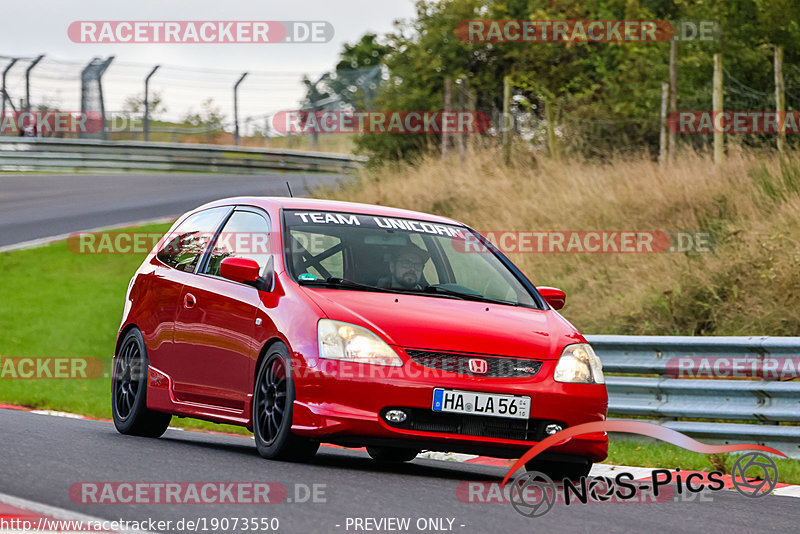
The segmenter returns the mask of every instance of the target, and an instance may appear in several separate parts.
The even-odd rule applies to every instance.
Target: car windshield
[[[311,286],[315,285],[345,289],[416,293],[427,296],[482,301],[538,308],[537,302],[523,284],[496,255],[482,245],[478,235],[466,227],[402,218],[324,211],[286,210],[284,214],[286,230],[284,243],[287,269],[298,283]]]

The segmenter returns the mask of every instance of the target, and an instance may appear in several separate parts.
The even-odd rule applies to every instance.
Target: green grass
[[[646,467],[703,471],[713,471],[717,470],[729,474],[734,463],[740,455],[736,454],[712,455],[695,453],[667,443],[657,442],[643,442],[625,439],[610,440],[608,457],[603,463],[607,464]],[[778,482],[793,484],[800,484],[800,460],[790,459],[781,459],[776,456],[772,456],[778,468]]]
[[[132,254],[98,255],[77,254],[70,252],[64,240],[43,247],[0,253],[0,304],[0,359],[8,357],[97,357],[104,362],[105,372],[102,378],[82,380],[51,379],[47,380],[15,379],[0,379],[0,403],[14,404],[33,408],[63,411],[110,419],[110,364],[128,282],[145,256]],[[635,466],[711,470],[712,466],[708,455],[692,453],[671,445],[658,443],[644,445],[628,441],[611,441],[608,463]],[[216,424],[199,420],[177,418],[172,421],[176,426],[248,434],[247,430],[237,426]],[[800,461],[778,461],[781,481],[800,483]],[[170,224],[142,226],[134,230],[143,232],[165,232]],[[728,458],[726,463],[728,470],[736,458]]]
[[[43,247],[0,253],[0,304],[0,358],[21,357],[96,357],[104,362],[104,376],[94,379],[0,379],[0,402],[37,408],[72,412],[100,418],[111,419],[110,398],[110,366],[117,331],[121,320],[124,297],[129,280],[145,255],[124,254],[104,255],[75,254],[68,249],[66,240]],[[176,418],[172,423],[182,427],[244,432],[240,427]],[[136,231],[149,232],[166,232],[170,224],[140,226]]]

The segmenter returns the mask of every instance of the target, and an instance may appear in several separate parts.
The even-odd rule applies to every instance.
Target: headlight
[[[573,344],[564,348],[557,365],[554,374],[554,379],[559,382],[574,383],[585,383],[604,384],[605,382],[602,370],[602,363],[589,344]]]
[[[394,366],[402,366],[403,362],[394,350],[374,333],[363,327],[348,323],[326,319],[321,319],[318,324],[319,358],[342,360],[360,363]]]

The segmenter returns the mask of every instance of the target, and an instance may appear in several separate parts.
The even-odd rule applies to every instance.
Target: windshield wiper
[[[374,286],[336,277],[330,277],[326,279],[308,280],[298,280],[299,285],[337,287],[355,289],[361,290],[402,294],[435,295],[482,302],[505,305],[517,306],[517,304],[512,302],[494,299],[475,293],[465,293],[447,289],[437,286],[428,286],[421,290],[403,289],[397,289]]]
[[[430,285],[422,289],[423,293],[445,295],[451,296],[467,300],[471,300],[490,303],[506,305],[517,306],[518,304],[513,302],[489,298],[477,293],[466,293],[452,290],[437,286]]]
[[[323,280],[299,280],[298,283],[302,285],[315,285],[356,289],[371,291],[395,293],[402,293],[402,291],[394,290],[390,288],[386,288],[364,284],[346,279],[334,277],[330,277]]]

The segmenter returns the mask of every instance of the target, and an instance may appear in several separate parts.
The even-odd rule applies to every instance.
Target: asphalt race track
[[[140,174],[0,174],[0,247],[61,234],[125,223],[179,215],[203,203],[224,197],[244,195],[265,195],[288,196],[286,182],[291,183],[293,195],[302,196],[309,187],[321,184],[333,184],[342,176],[331,174],[276,173],[265,175],[190,174],[176,173],[166,175],[144,173]]]
[[[297,464],[263,460],[257,455],[251,438],[170,430],[160,439],[137,438],[119,435],[110,422],[79,420],[0,409],[1,493],[109,520],[169,520],[234,517],[260,517],[279,518],[279,532],[316,533],[357,532],[352,525],[347,529],[347,518],[410,518],[410,532],[447,532],[448,520],[443,522],[445,530],[418,530],[415,525],[419,519],[438,518],[452,519],[452,533],[598,532],[797,532],[797,498],[777,496],[749,498],[732,491],[712,492],[713,502],[690,502],[556,505],[546,515],[532,519],[521,516],[507,503],[473,503],[460,501],[455,491],[461,481],[499,481],[506,474],[503,467],[421,459],[396,467],[377,467],[364,452],[323,447],[312,464]],[[70,499],[69,488],[78,482],[174,482],[179,481],[277,482],[286,487],[289,501],[298,486],[324,485],[324,502],[286,502],[256,505],[238,504],[80,504]]]
[[[362,451],[322,447],[313,463],[301,464],[267,461],[258,456],[251,438],[170,429],[160,440],[118,435],[111,422],[64,418],[0,409],[0,493],[103,519],[138,521],[150,519],[168,521],[233,518],[278,518],[278,532],[316,533],[361,532],[455,532],[460,533],[599,532],[797,532],[797,498],[772,495],[756,499],[744,497],[733,491],[711,492],[709,501],[650,503],[557,504],[545,516],[531,519],[519,515],[509,503],[467,502],[457,490],[466,480],[497,484],[507,472],[504,467],[421,459],[395,467],[379,467]],[[237,195],[287,195],[286,180],[297,196],[316,184],[334,184],[341,176],[320,174],[275,174],[263,176],[194,174],[152,174],[80,175],[0,175],[0,247],[75,231],[178,215],[208,200]],[[86,504],[70,495],[70,487],[81,482],[109,483],[228,482],[278,483],[287,489],[287,498],[276,504]],[[379,528],[377,522],[404,517],[411,525],[407,531]],[[210,529],[205,532],[241,532],[245,530]],[[308,496],[315,486],[319,492],[316,501]],[[167,532],[186,531],[171,527]]]

